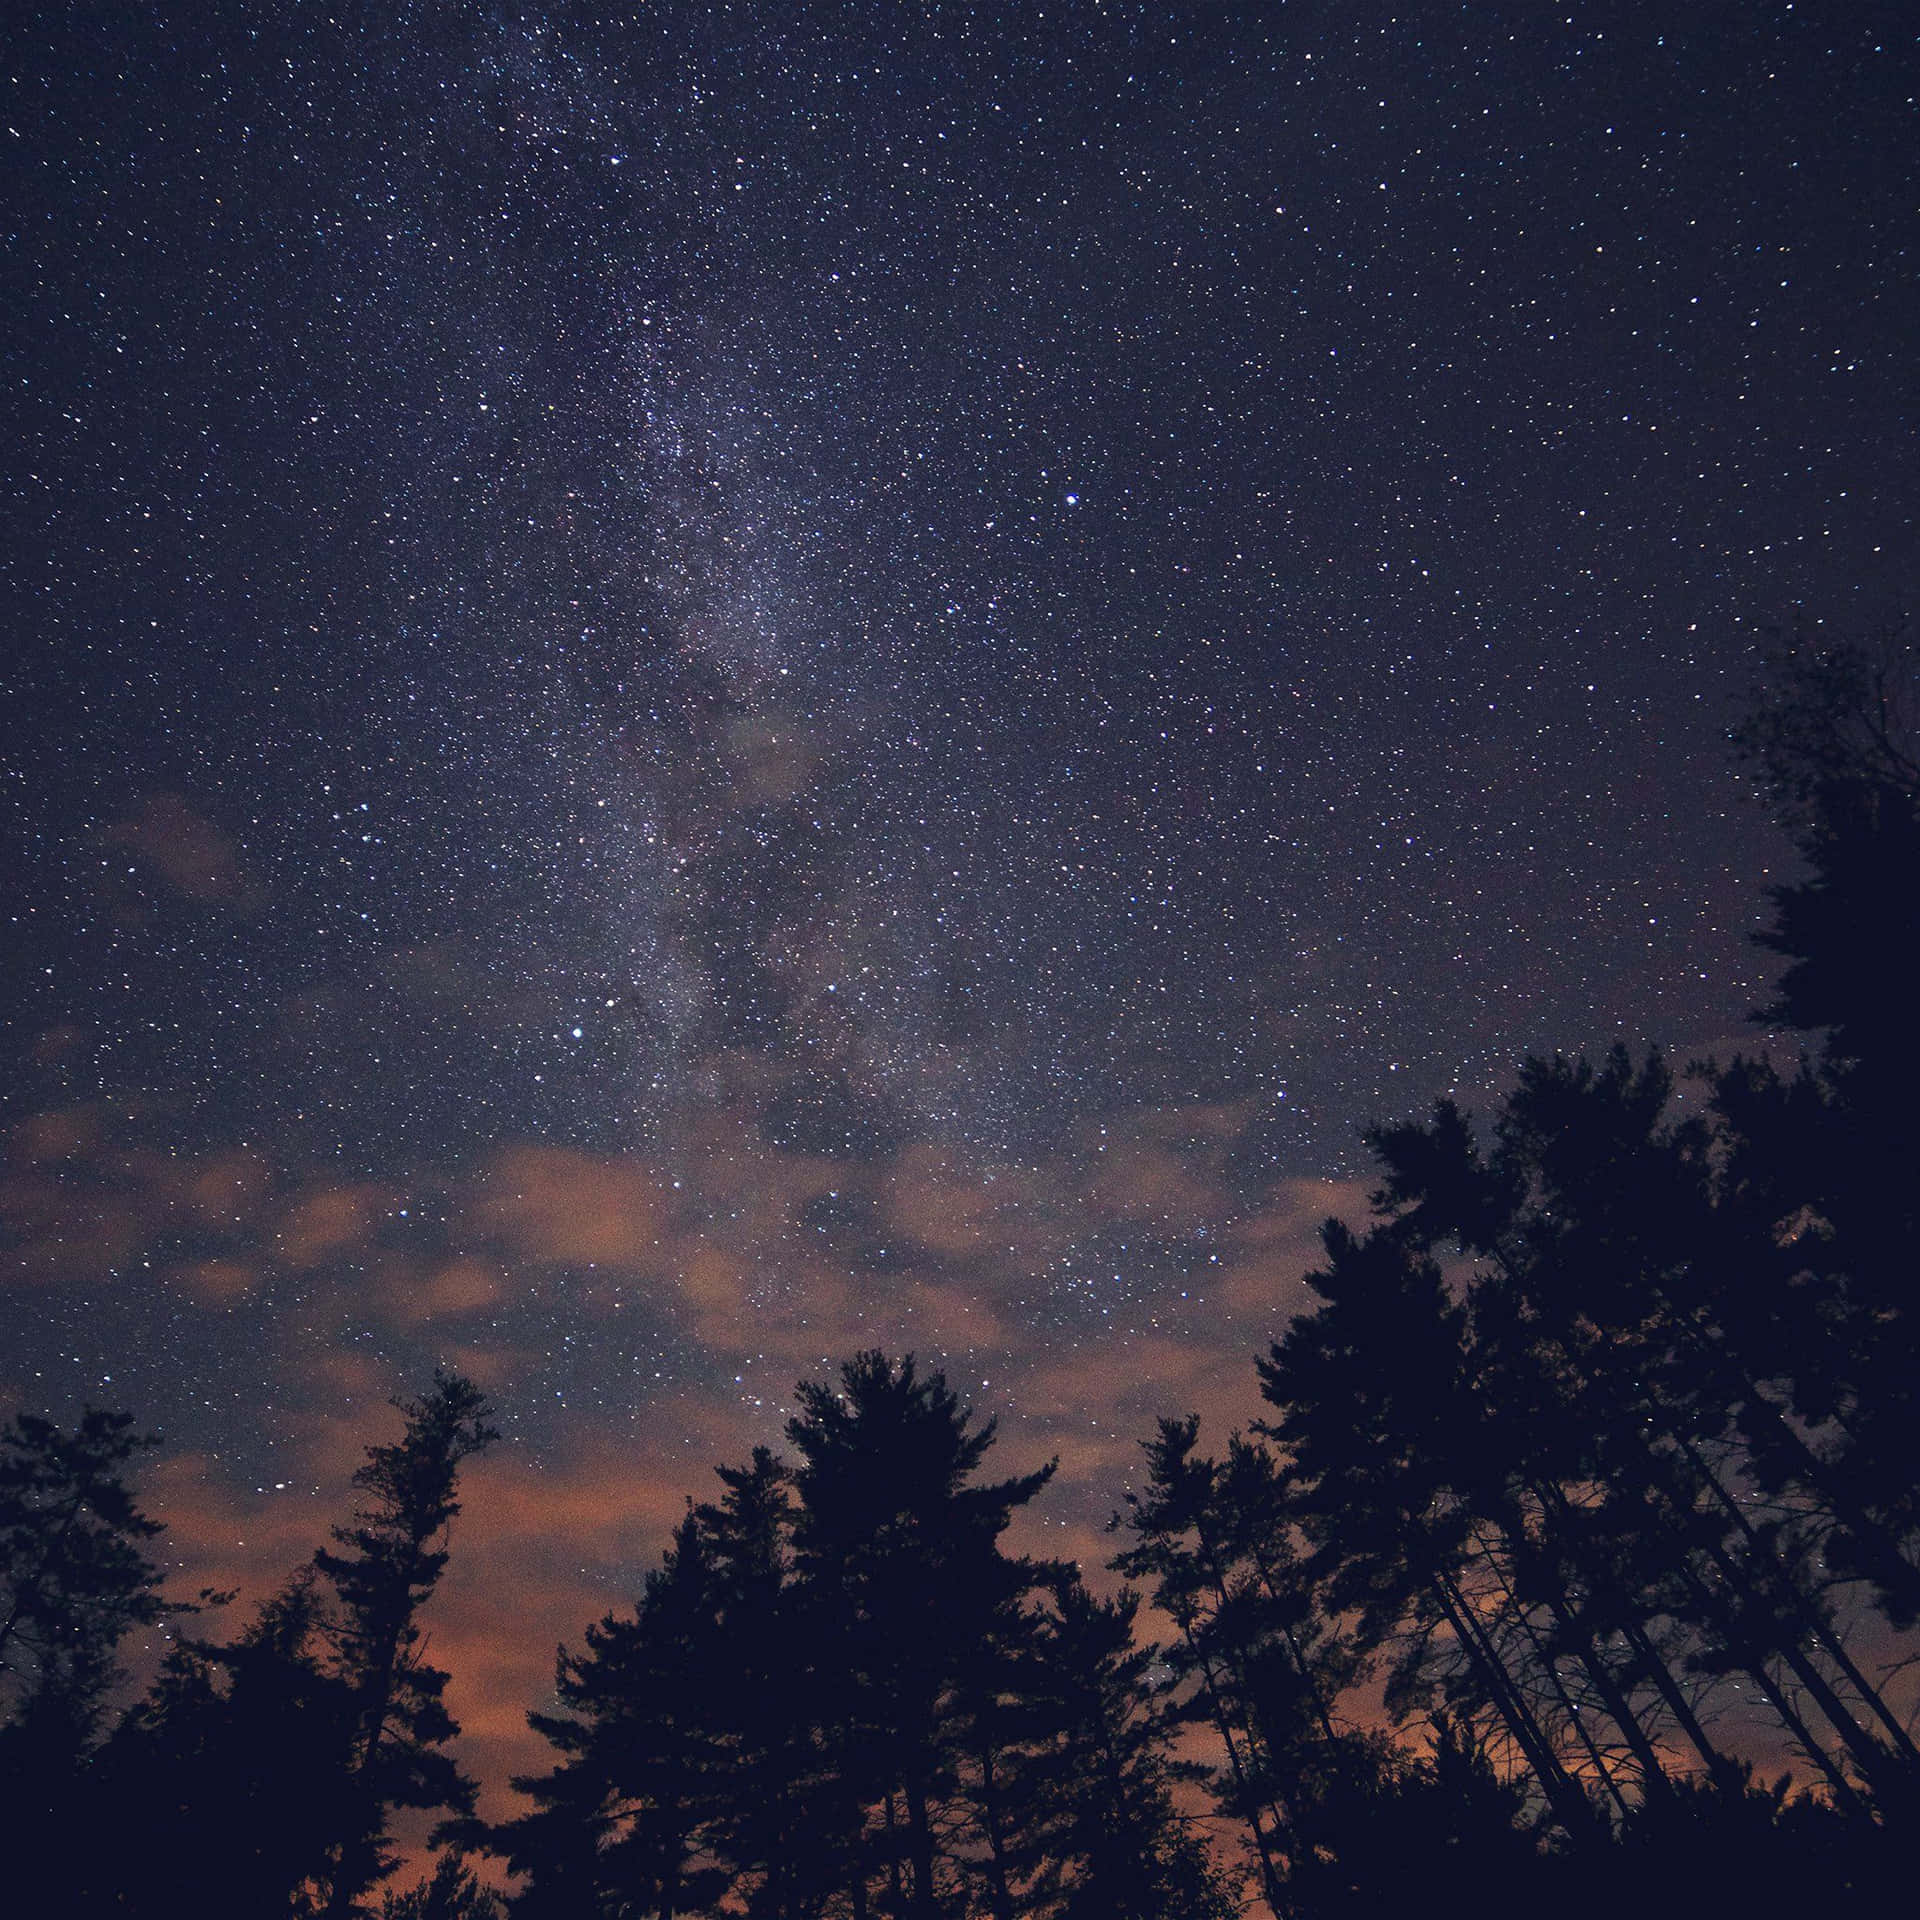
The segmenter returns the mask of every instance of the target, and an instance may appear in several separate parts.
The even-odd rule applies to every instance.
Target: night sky
[[[707,1468],[776,1435],[792,1381],[867,1344],[920,1351],[1003,1423],[1004,1460],[1063,1459],[1044,1523],[1089,1559],[1152,1416],[1204,1404],[1220,1425],[1258,1412],[1250,1359],[1299,1303],[1318,1218],[1365,1205],[1363,1126],[1451,1092],[1484,1108],[1526,1052],[1658,1041],[1681,1057],[1755,1043],[1768,967],[1747,942],[1787,857],[1726,750],[1764,632],[1802,619],[1860,632],[1914,601],[1917,56],[1912,12],[1894,5],[1246,6],[250,6],[13,9],[4,57],[5,962],[0,1387],[8,1407],[127,1406],[168,1440],[146,1480],[185,1590],[227,1578],[258,1596],[343,1516],[351,1467],[440,1360],[492,1391],[507,1441],[474,1475],[438,1634],[475,1766],[498,1782],[562,1637],[628,1595]]]

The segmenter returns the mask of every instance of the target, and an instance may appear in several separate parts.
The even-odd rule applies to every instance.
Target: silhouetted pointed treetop
[[[116,1649],[126,1631],[160,1621],[171,1609],[158,1590],[160,1571],[143,1550],[164,1528],[141,1513],[123,1475],[135,1455],[157,1444],[155,1437],[136,1434],[129,1414],[89,1408],[71,1433],[43,1418],[23,1412],[0,1430],[0,1725],[35,1728],[35,1742],[57,1742],[76,1755],[89,1743],[118,1672]]]
[[[1769,688],[1735,738],[1811,870],[1807,879],[1773,887],[1774,922],[1758,939],[1789,961],[1764,1017],[1804,1031],[1826,1031],[1829,1058],[1839,1067],[1866,1065],[1878,1122],[1902,1120],[1893,1091],[1920,1067],[1920,999],[1911,988],[1920,957],[1920,645],[1904,630],[1868,640],[1819,641],[1802,632],[1771,655]]]
[[[1763,655],[1761,689],[1732,736],[1738,753],[1756,772],[1764,797],[1782,823],[1808,853],[1849,814],[1920,802],[1920,644],[1905,626],[1870,636],[1824,637],[1804,627],[1776,641]]]
[[[334,1528],[335,1547],[318,1550],[313,1565],[332,1588],[335,1603],[327,1623],[334,1672],[352,1701],[347,1765],[358,1807],[351,1832],[343,1836],[331,1869],[324,1915],[339,1920],[396,1864],[386,1839],[387,1817],[395,1807],[470,1813],[475,1789],[444,1749],[459,1729],[442,1702],[448,1676],[423,1658],[420,1613],[448,1562],[447,1529],[460,1510],[457,1492],[461,1465],[497,1440],[483,1393],[462,1375],[436,1369],[431,1389],[418,1399],[395,1402],[407,1423],[399,1442],[371,1447],[353,1483],[366,1498],[349,1525]]]

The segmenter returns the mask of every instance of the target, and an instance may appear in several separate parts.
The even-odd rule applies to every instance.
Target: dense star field
[[[558,1640],[630,1593],[711,1464],[778,1437],[794,1381],[863,1346],[918,1352],[1002,1423],[1005,1469],[1062,1459],[1034,1524],[1088,1559],[1156,1413],[1253,1416],[1251,1358],[1297,1308],[1319,1218],[1365,1208],[1364,1123],[1496,1096],[1526,1053],[1656,1041],[1681,1057],[1748,1044],[1769,966],[1747,943],[1788,856],[1726,750],[1764,632],[1802,619],[1863,632],[1913,597],[1915,32],[1892,5],[1103,7],[43,8],[9,33],[5,157],[7,1091],[0,1403],[72,1420],[85,1404],[126,1407],[167,1439],[145,1481],[183,1584],[267,1589],[342,1515],[359,1453],[442,1360],[486,1387],[507,1441],[475,1469],[436,1632],[471,1760],[500,1798]]]

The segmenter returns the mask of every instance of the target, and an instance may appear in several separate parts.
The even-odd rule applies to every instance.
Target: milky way
[[[1914,35],[1892,7],[1607,7],[1493,15],[1329,4],[1241,8],[658,7],[630,16],[452,6],[43,12],[11,49],[8,270],[7,830],[13,858],[9,1344],[0,1381],[22,1405],[123,1401],[189,1451],[173,1512],[237,1513],[290,1460],[322,1500],[383,1397],[449,1356],[484,1377],[527,1457],[555,1475],[671,1415],[690,1449],[758,1436],[794,1373],[867,1338],[948,1355],[986,1397],[1022,1403],[1093,1511],[1143,1417],[1244,1358],[1294,1302],[1314,1216],[1365,1180],[1358,1128],[1451,1090],[1484,1101],[1530,1048],[1740,1045],[1766,970],[1747,942],[1782,854],[1725,751],[1766,628],[1881,621],[1912,591]],[[658,1462],[634,1467],[637,1532],[563,1552],[621,1582],[657,1537]]]

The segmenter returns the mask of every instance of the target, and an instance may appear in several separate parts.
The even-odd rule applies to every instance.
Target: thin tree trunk
[[[1920,1750],[1876,1689],[1866,1680],[1829,1627],[1818,1618],[1733,1497],[1689,1440],[1676,1436],[1681,1449],[1739,1530],[1753,1560],[1767,1571],[1769,1582],[1794,1608],[1811,1638],[1822,1644],[1860,1698],[1891,1735],[1896,1749],[1910,1764],[1920,1765]]]
[[[1561,1603],[1549,1601],[1549,1608],[1561,1633],[1572,1641],[1575,1657],[1599,1695],[1602,1705],[1620,1732],[1641,1771],[1643,1798],[1668,1791],[1671,1784],[1655,1749],[1638,1720],[1631,1703],[1590,1633],[1581,1628]],[[1627,1808],[1609,1773],[1603,1776],[1624,1816]]]
[[[991,1746],[983,1742],[980,1754],[982,1815],[989,1845],[988,1878],[994,1920],[1015,1920],[1008,1871],[1002,1823],[1000,1818],[999,1793]]]
[[[1463,1596],[1443,1572],[1431,1575],[1432,1589],[1460,1644],[1480,1669],[1498,1710],[1527,1757],[1558,1820],[1569,1836],[1583,1842],[1591,1835],[1590,1807],[1562,1766],[1495,1649],[1482,1635]]]
[[[925,1788],[910,1775],[904,1788],[908,1815],[908,1832],[914,1871],[914,1911],[923,1916],[932,1916],[938,1913],[934,1882],[935,1854]]]
[[[899,1844],[896,1834],[895,1799],[894,1791],[889,1787],[884,1798],[884,1815],[887,1840],[887,1870],[892,1909],[895,1916],[902,1911],[904,1904],[904,1892]]]
[[[1857,1812],[1860,1806],[1859,1796],[1828,1750],[1815,1739],[1811,1730],[1765,1668],[1763,1659],[1757,1656],[1746,1670],[1766,1694],[1769,1704],[1794,1741],[1814,1762],[1827,1779],[1839,1803]]]
[[[1830,1753],[1818,1742],[1765,1667],[1765,1653],[1748,1643],[1748,1637],[1721,1601],[1717,1600],[1689,1564],[1680,1566],[1682,1581],[1690,1588],[1703,1615],[1714,1622],[1744,1671],[1757,1683],[1783,1727],[1825,1775],[1840,1804],[1858,1810],[1858,1796]]]
[[[1712,1744],[1686,1696],[1664,1660],[1640,1626],[1622,1624],[1621,1632],[1685,1734],[1703,1760],[1712,1778],[1725,1787],[1736,1785],[1740,1778],[1738,1771]]]
[[[1276,1915],[1281,1912],[1280,1883],[1267,1838],[1248,1787],[1246,1774],[1210,1660],[1201,1653],[1189,1621],[1181,1620],[1181,1630],[1201,1677],[1214,1723],[1226,1748],[1230,1767],[1260,1863],[1263,1888],[1270,1907]]]
[[[1781,1635],[1775,1650],[1835,1730],[1867,1780],[1879,1790],[1898,1797],[1903,1788],[1910,1793],[1912,1782],[1903,1778],[1899,1756],[1888,1751],[1867,1733],[1794,1637]],[[1710,1542],[1705,1549],[1731,1587],[1751,1586],[1761,1579],[1800,1614],[1804,1631],[1808,1610],[1783,1575],[1777,1582],[1764,1576],[1776,1572],[1764,1547],[1730,1495],[1683,1436],[1674,1435],[1676,1445],[1742,1533],[1750,1551],[1748,1567],[1738,1566],[1723,1546]]]
[[[1549,1654],[1518,1601],[1511,1584],[1491,1550],[1482,1544],[1479,1555],[1496,1581],[1509,1611],[1522,1629],[1566,1716],[1586,1752],[1601,1783],[1625,1820],[1631,1810],[1601,1749],[1563,1683],[1554,1658]],[[1565,1613],[1549,1604],[1557,1619],[1565,1623]]]
[[[1680,1686],[1642,1626],[1627,1619],[1629,1609],[1623,1605],[1620,1631],[1650,1680],[1708,1769],[1709,1775],[1724,1786],[1731,1786],[1741,1777],[1721,1753],[1714,1748]],[[1544,1507],[1552,1507],[1565,1522],[1574,1511],[1563,1487],[1550,1483],[1530,1482],[1531,1489]],[[1597,1647],[1589,1633],[1583,1641],[1600,1658]]]

